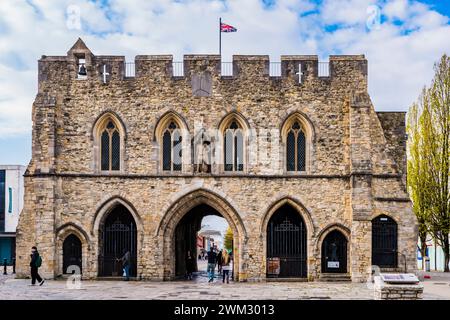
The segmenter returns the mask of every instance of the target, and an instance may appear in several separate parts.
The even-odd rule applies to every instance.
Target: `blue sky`
[[[99,1],[83,0],[3,0],[0,9],[0,164],[27,164],[31,155],[31,106],[37,90],[37,61],[41,55],[64,55],[80,35],[95,54],[125,55],[130,62],[138,54],[173,54],[176,60],[181,60],[184,53],[217,53],[217,30],[218,18],[238,28],[238,33],[223,34],[223,61],[231,60],[233,54],[269,54],[272,61],[279,61],[280,54],[316,54],[324,61],[331,54],[365,54],[369,62],[369,92],[377,111],[406,111],[419,94],[422,87],[430,83],[433,73],[432,66],[444,52],[450,54],[450,1],[444,0],[219,0],[103,0]]]

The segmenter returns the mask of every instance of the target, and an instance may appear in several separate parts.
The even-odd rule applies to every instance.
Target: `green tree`
[[[444,54],[439,63],[435,64],[435,75],[430,88],[424,88],[418,102],[411,107],[408,116],[408,132],[409,136],[408,149],[409,156],[408,163],[408,187],[413,203],[413,209],[419,221],[419,235],[422,241],[425,234],[429,232],[444,250],[445,271],[449,272],[450,250],[449,238],[450,230],[450,189],[449,185],[450,161],[450,58]]]
[[[225,234],[224,239],[224,248],[228,250],[232,250],[233,248],[233,233],[230,227],[228,227]]]

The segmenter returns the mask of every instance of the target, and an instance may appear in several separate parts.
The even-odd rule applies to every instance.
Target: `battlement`
[[[174,61],[172,55],[136,55],[134,62],[126,62],[125,56],[94,55],[87,47],[82,40],[78,39],[74,46],[68,51],[66,56],[43,56],[39,61],[39,88],[47,81],[56,82],[78,80],[98,81],[106,84],[112,81],[121,81],[160,80],[165,78],[170,81],[176,81],[185,79],[190,81],[195,74],[206,73],[214,80],[228,80],[244,81],[250,79],[254,82],[274,81],[279,82],[291,82],[300,85],[310,82],[319,81],[325,82],[330,84],[337,81],[356,84],[360,87],[367,86],[367,61],[363,55],[331,55],[328,62],[320,62],[317,55],[282,55],[278,61],[270,61],[269,55],[233,55],[231,62],[222,62],[220,55],[212,54],[188,54],[183,56],[183,61]]]

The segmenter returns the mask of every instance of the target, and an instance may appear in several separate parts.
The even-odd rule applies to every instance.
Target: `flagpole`
[[[219,19],[219,54],[221,60],[221,16]]]

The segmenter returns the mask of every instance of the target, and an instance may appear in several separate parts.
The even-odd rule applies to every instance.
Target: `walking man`
[[[209,280],[208,282],[213,282],[215,275],[215,267],[217,260],[217,255],[212,245],[208,254],[208,260],[207,269]]]
[[[46,280],[42,279],[38,272],[38,268],[40,267],[42,263],[42,259],[38,252],[36,247],[34,245],[32,248],[30,257],[31,257],[30,265],[31,271],[31,276],[32,280],[31,285],[34,286],[37,280],[40,286],[42,286],[45,281]]]

